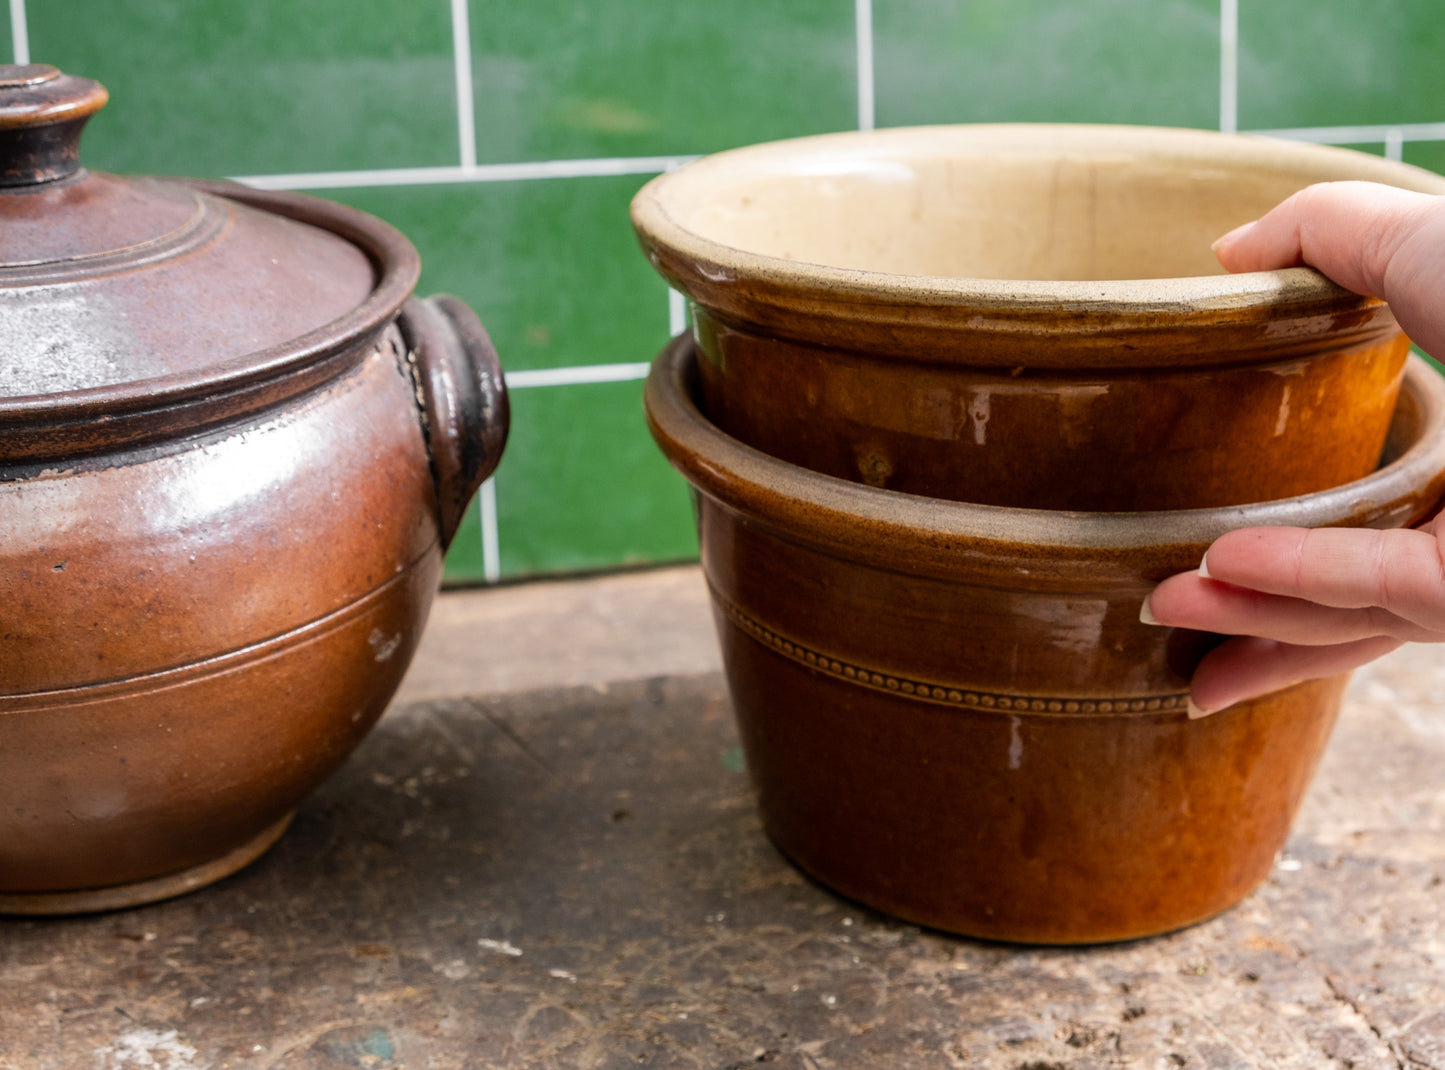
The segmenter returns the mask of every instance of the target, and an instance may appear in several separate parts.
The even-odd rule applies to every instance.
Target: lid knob
[[[79,142],[84,123],[107,102],[108,94],[103,86],[88,79],[67,75],[47,64],[0,65],[0,187],[29,186],[62,178],[80,171]]]

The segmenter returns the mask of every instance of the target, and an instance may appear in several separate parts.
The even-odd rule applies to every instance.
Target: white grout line
[[[233,180],[260,189],[297,190],[477,183],[564,178],[603,177],[662,173],[673,170],[697,158],[693,155],[652,157],[579,159],[445,167],[385,169],[240,176],[233,176]],[[1445,140],[1445,122],[1388,125],[1286,128],[1246,131],[1257,135],[1330,144],[1385,142],[1396,136],[1403,142]]]
[[[1252,134],[1325,144],[1355,144],[1379,142],[1387,142],[1396,137],[1402,142],[1445,140],[1445,122],[1430,123],[1393,124],[1265,129],[1248,131]]]
[[[631,381],[645,378],[651,365],[647,362],[636,362],[511,371],[504,374],[506,386],[509,390],[539,387],[565,386]]]
[[[1384,140],[1384,154],[1387,159],[1398,162],[1403,161],[1404,136],[1398,128],[1392,128],[1386,132]]]
[[[684,295],[678,291],[669,288],[668,293],[669,317],[669,337],[675,337],[685,332],[689,328],[686,299]]]
[[[484,481],[478,492],[479,513],[481,530],[480,535],[483,561],[483,578],[486,583],[496,583],[501,576],[495,476]]]
[[[293,190],[474,183],[560,178],[611,177],[640,174],[655,174],[674,169],[697,157],[685,156],[581,159],[493,164],[476,164],[469,166],[404,168],[242,176],[234,176],[232,180],[260,189]]]
[[[468,0],[451,0],[451,16],[453,37],[460,164],[464,170],[476,166],[476,143]]]
[[[1219,129],[1226,133],[1236,133],[1238,128],[1238,0],[1220,0],[1220,44]]]
[[[9,0],[13,53],[13,62],[17,65],[28,65],[31,61],[28,34],[25,0]]]
[[[857,50],[858,112],[858,129],[871,130],[875,125],[875,93],[872,0],[855,0],[856,46]]]

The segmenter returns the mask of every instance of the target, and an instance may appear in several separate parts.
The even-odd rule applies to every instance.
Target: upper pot
[[[721,152],[651,181],[633,201],[633,224],[654,267],[692,299],[704,409],[723,431],[778,457],[840,478],[935,497],[1034,508],[1152,510],[1230,505],[1308,493],[1364,476],[1375,467],[1386,434],[1408,344],[1383,303],[1344,291],[1308,268],[1224,276],[1209,248],[1215,238],[1314,181],[1360,178],[1445,194],[1445,178],[1412,167],[1345,150],[1196,131],[1104,126],[986,125],[883,130],[799,139]]]

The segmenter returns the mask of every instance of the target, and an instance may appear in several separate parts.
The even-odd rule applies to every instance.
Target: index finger
[[[1269,594],[1281,595],[1335,608],[1380,607],[1401,618],[1436,631],[1445,626],[1445,559],[1439,539],[1428,532],[1410,529],[1374,530],[1370,529],[1262,527],[1237,530],[1221,537],[1208,548],[1202,570],[1208,578]]]

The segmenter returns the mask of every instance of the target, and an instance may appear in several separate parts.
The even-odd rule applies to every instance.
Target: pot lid
[[[36,64],[0,67],[0,338],[0,432],[28,423],[61,424],[147,409],[193,406],[305,368],[393,316],[415,284],[419,266],[414,249],[392,228],[356,210],[295,194],[261,193],[236,184],[111,175],[82,168],[78,149],[82,127],[109,97],[101,84]]]

